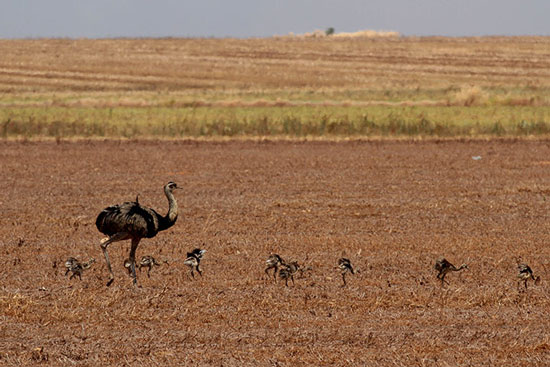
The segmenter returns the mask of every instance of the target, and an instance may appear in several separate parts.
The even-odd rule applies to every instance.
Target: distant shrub
[[[344,38],[396,38],[400,37],[400,33],[395,31],[387,31],[365,30],[354,32],[343,32],[334,34],[335,37]]]
[[[322,30],[316,30],[312,32],[308,32],[303,34],[294,34],[292,33],[288,35],[289,37],[308,38],[320,38],[330,36],[338,38],[396,38],[400,37],[400,33],[393,31],[386,31],[364,30],[359,31],[355,32],[346,32],[336,33],[333,27],[330,27],[323,32]]]

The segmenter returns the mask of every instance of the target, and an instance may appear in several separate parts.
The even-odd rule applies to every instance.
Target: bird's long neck
[[[169,203],[169,207],[168,212],[165,216],[161,218],[159,225],[159,230],[164,230],[174,225],[177,219],[178,213],[178,207],[177,202],[172,192],[166,187],[164,191]]]

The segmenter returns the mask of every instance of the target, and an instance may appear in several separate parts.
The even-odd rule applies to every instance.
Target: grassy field
[[[0,41],[0,136],[4,138],[62,137],[129,137],[278,136],[288,137],[453,136],[506,136],[547,135],[550,129],[550,37],[420,38],[330,38],[276,37],[266,39],[151,39],[82,40],[49,39]]]
[[[406,107],[377,106],[369,107],[319,107],[302,106],[298,107],[154,107],[142,108],[122,107],[114,108],[52,107],[48,108],[30,107],[4,108],[0,113],[3,122],[0,128],[0,136],[6,138],[15,136],[30,137],[48,136],[53,137],[166,137],[257,136],[324,137],[330,136],[347,137],[376,136],[499,136],[506,135],[519,136],[548,134],[550,130],[550,107],[515,107],[511,106],[471,107],[414,106]]]

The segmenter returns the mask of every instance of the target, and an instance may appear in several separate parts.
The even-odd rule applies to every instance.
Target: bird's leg
[[[278,266],[275,266],[274,268],[274,272],[273,274],[275,282],[277,280],[276,276],[278,271]]]
[[[292,274],[291,277],[291,278],[293,286],[295,285],[294,279]]]
[[[526,290],[527,288],[527,282],[528,278],[524,280],[524,284]]]
[[[106,239],[101,240],[100,245],[106,260],[107,266],[110,273],[110,279],[107,283],[107,286],[110,286],[114,280],[114,275],[111,266],[107,250],[107,247],[112,243],[118,241],[124,240],[128,238],[128,234],[124,232],[119,232],[121,233],[117,233],[110,237]]]
[[[193,269],[194,269],[192,266],[191,271],[191,275],[193,279],[195,278]]]
[[[150,278],[150,272],[152,265],[149,265],[147,273],[148,278]]]
[[[135,268],[135,256],[136,250],[140,241],[140,239],[136,238],[132,238],[130,254],[129,255],[130,263],[130,267],[132,272],[133,284],[137,286],[137,278]]]
[[[276,269],[273,271],[275,271],[274,275],[275,275],[277,271],[276,268],[277,267],[269,266],[267,268],[266,266],[265,272],[268,277],[268,280],[270,276],[269,271],[269,270],[274,269]]]
[[[346,272],[342,273],[343,282],[343,286],[346,286],[347,282],[346,284],[345,273]]]
[[[447,273],[443,273],[440,278],[442,287],[443,287],[445,283],[449,284],[449,283],[445,281],[445,277]]]
[[[202,271],[200,269],[200,264],[198,264],[196,268],[197,271],[202,278]]]

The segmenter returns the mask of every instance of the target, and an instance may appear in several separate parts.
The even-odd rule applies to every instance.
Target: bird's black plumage
[[[170,227],[173,223],[169,225],[163,223],[163,217],[154,210],[149,208],[143,207],[138,202],[125,202],[125,203],[108,207],[101,211],[96,220],[96,226],[98,230],[106,235],[110,236],[116,233],[124,232],[128,233],[131,237],[148,238],[154,237],[159,231]]]
[[[135,263],[135,253],[139,243],[142,238],[151,238],[157,235],[158,232],[169,228],[175,224],[178,214],[178,209],[176,200],[173,195],[173,190],[178,189],[177,185],[173,182],[169,182],[164,187],[164,191],[169,203],[168,213],[164,216],[159,215],[156,211],[139,204],[137,195],[135,201],[110,206],[101,211],[96,219],[96,226],[100,232],[109,236],[101,241],[101,245],[111,277],[107,284],[108,285],[112,284],[114,278],[107,250],[107,248],[111,243],[130,239],[132,241],[129,258],[129,270],[136,284]]]

